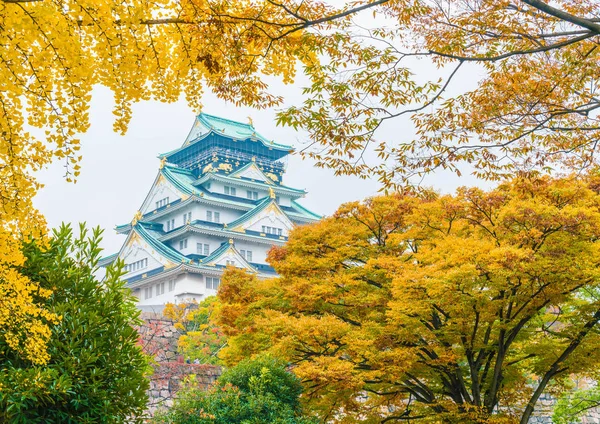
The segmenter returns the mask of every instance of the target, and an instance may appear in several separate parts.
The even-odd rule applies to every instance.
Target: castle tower
[[[131,223],[115,227],[118,233],[127,235],[121,251],[102,260],[100,266],[106,266],[119,258],[125,261],[127,285],[139,299],[139,305],[142,309],[167,303],[203,299],[216,293],[222,273],[227,265],[245,269],[263,278],[275,276],[275,272],[266,262],[267,251],[273,246],[284,244],[292,227],[316,221],[321,217],[303,207],[296,201],[305,195],[305,191],[285,186],[282,181],[285,170],[284,158],[294,149],[266,139],[257,132],[251,123],[242,123],[202,113],[197,118],[182,147],[160,156],[160,169],[143,203]]]

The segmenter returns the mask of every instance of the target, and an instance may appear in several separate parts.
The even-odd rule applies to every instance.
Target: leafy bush
[[[283,362],[268,356],[264,356],[253,360],[242,361],[235,367],[224,372],[213,388],[207,391],[198,389],[193,378],[187,383],[187,387],[180,392],[173,407],[166,413],[156,418],[156,423],[171,424],[229,424],[233,423],[246,424],[311,424],[317,422],[310,418],[303,416],[299,400],[302,389],[299,379],[287,370]]]
[[[227,344],[227,340],[218,326],[211,321],[211,317],[218,302],[216,296],[211,296],[198,303],[194,301],[190,303],[182,303],[176,304],[168,303],[165,307],[163,314],[175,322],[175,326],[181,334],[178,341],[179,352],[188,360],[205,364],[221,365],[218,354],[223,347]]]
[[[120,282],[121,264],[108,268],[105,280],[101,283],[94,277],[100,253],[101,230],[95,229],[89,238],[88,232],[82,224],[80,237],[75,238],[69,226],[63,226],[55,232],[48,244],[37,241],[26,242],[22,248],[27,259],[19,271],[43,288],[52,290],[52,295],[47,299],[46,308],[62,317],[60,322],[52,327],[52,335],[48,345],[49,361],[42,367],[0,345],[0,422],[24,423],[105,423],[140,422],[147,400],[148,380],[144,377],[149,364],[137,344],[138,335],[132,325],[137,323],[139,314],[134,299]]]

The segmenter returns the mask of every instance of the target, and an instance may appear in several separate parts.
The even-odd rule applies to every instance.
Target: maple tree
[[[269,251],[269,261],[281,277],[262,281],[240,270],[227,270],[218,293],[220,304],[217,322],[229,338],[222,356],[228,364],[264,351],[290,362],[305,386],[305,396],[312,410],[327,422],[392,422],[404,420],[430,422],[528,422],[542,393],[558,394],[570,386],[572,376],[596,378],[600,357],[600,277],[599,270],[600,202],[600,176],[594,175],[584,178],[518,178],[487,192],[477,188],[462,188],[454,195],[389,195],[343,205],[335,215],[320,222],[294,229],[287,244]]]

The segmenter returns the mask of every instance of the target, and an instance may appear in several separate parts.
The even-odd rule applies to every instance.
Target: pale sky
[[[106,89],[100,87],[93,92],[90,130],[81,136],[83,161],[81,176],[76,184],[67,183],[63,177],[63,163],[58,162],[38,174],[38,179],[46,185],[35,198],[35,205],[45,215],[50,226],[55,228],[62,222],[76,223],[85,221],[90,225],[105,228],[103,256],[116,252],[124,241],[124,237],[113,232],[115,225],[130,222],[150,189],[159,168],[158,155],[180,147],[194,122],[194,113],[183,100],[173,104],[145,102],[135,106],[133,119],[125,136],[113,133],[112,94]],[[313,163],[290,155],[283,183],[289,186],[307,190],[308,194],[300,203],[311,210],[324,215],[330,215],[344,202],[359,200],[376,194],[381,185],[376,181],[344,176],[335,177],[332,170],[314,168]],[[239,108],[208,95],[204,99],[203,112],[245,122],[250,115],[257,131],[268,139],[300,148],[307,138],[290,128],[275,126],[275,109],[259,111],[247,108]],[[454,191],[455,187],[477,183],[471,177],[459,178],[450,174],[437,174],[428,178],[426,184],[442,192]],[[397,138],[412,137],[412,130],[408,120],[398,120],[388,125],[382,135]],[[299,101],[301,82],[291,86],[273,85],[273,91],[285,93],[287,104]],[[454,89],[460,92],[473,83],[476,70],[459,79]],[[418,65],[417,72],[428,72],[431,68]]]

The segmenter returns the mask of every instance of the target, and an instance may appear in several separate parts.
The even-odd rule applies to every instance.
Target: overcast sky
[[[120,249],[125,237],[114,233],[114,226],[130,222],[150,189],[159,167],[158,155],[180,147],[194,122],[195,113],[183,100],[173,104],[145,102],[135,106],[133,119],[126,135],[121,136],[113,132],[112,95],[108,90],[100,87],[94,91],[91,110],[91,129],[81,136],[83,161],[81,176],[76,184],[67,183],[64,178],[63,163],[57,162],[39,174],[38,179],[46,185],[36,197],[35,204],[46,217],[50,227],[56,227],[62,222],[76,223],[85,221],[92,226],[98,225],[105,229],[104,242],[105,256]],[[331,170],[315,168],[310,161],[290,155],[284,181],[286,185],[307,190],[309,194],[300,202],[308,208],[323,215],[332,214],[340,204],[374,195],[381,188],[377,181],[360,179],[356,177],[335,177]],[[203,112],[245,122],[250,115],[258,132],[269,139],[299,147],[306,141],[304,136],[290,128],[277,127],[275,123],[275,110],[256,110],[236,107],[207,94],[204,100]],[[427,179],[426,184],[444,192],[452,191],[458,186],[478,183],[470,177],[462,178],[447,174],[438,174]],[[388,124],[382,135],[388,137],[403,138],[413,136],[408,120],[397,120]],[[272,90],[285,93],[287,104],[299,103],[301,82],[291,86],[274,85]],[[474,83],[475,69],[461,77],[452,89],[458,93]],[[429,66],[417,65],[417,72],[429,72]]]

